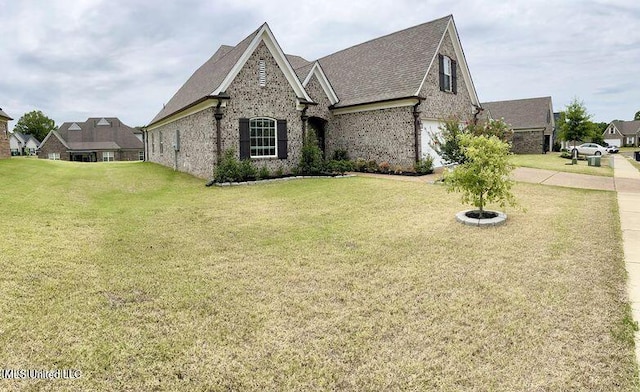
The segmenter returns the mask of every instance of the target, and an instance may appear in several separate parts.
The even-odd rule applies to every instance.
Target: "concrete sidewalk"
[[[615,182],[613,177],[607,177],[555,171],[522,167],[517,167],[512,173],[511,178],[516,181],[541,184],[576,188],[600,190],[614,191],[616,189]]]
[[[640,321],[640,172],[624,157],[615,155],[614,170],[614,177],[616,186],[623,241],[624,256],[626,269],[628,273],[627,280],[627,291],[632,309],[632,313],[634,321]],[[640,333],[635,333],[636,357],[640,364]]]

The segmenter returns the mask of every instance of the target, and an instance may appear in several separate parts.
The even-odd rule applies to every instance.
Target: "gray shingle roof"
[[[381,37],[349,48],[319,59],[320,64],[340,100],[336,107],[340,107],[383,100],[415,96],[433,59],[452,16],[445,17]]]
[[[150,123],[154,123],[183,109],[203,98],[211,94],[223,81],[249,45],[254,37],[260,29],[259,28],[234,47],[224,45],[219,48],[210,59],[201,66],[174,95],[158,114],[154,118]]]
[[[613,121],[613,123],[620,132],[624,135],[633,135],[639,132],[640,130],[640,121],[625,121],[615,120],[617,121]]]
[[[89,150],[136,149],[143,149],[143,143],[134,135],[134,129],[122,123],[118,118],[112,117],[96,117],[87,119],[85,122],[75,122],[80,128],[80,130],[69,129],[74,122],[66,122],[61,125],[57,131],[57,133],[66,143],[69,149],[74,150]],[[103,118],[110,125],[98,125]]]
[[[3,118],[7,120],[14,120],[10,117],[0,108],[0,118]]]
[[[449,15],[442,18],[387,35],[349,48],[319,59],[320,64],[340,100],[336,107],[341,107],[364,103],[415,96],[435,56],[443,36],[453,17]],[[260,27],[234,47],[224,45],[188,79],[150,123],[157,122],[204,99],[219,87],[260,29]],[[301,82],[306,78],[314,63],[296,55],[285,55]]]
[[[511,125],[515,130],[520,129],[545,128],[545,134],[551,134],[553,127],[551,121],[553,114],[551,107],[551,97],[534,98],[481,103],[481,106],[484,110],[482,117],[490,116],[494,119],[504,118],[505,122]]]

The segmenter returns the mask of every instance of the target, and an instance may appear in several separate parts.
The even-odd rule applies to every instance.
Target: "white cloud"
[[[557,110],[561,110],[574,96],[581,97],[596,120],[629,119],[640,107],[637,66],[640,58],[640,7],[625,0],[601,1],[514,1],[497,5],[478,0],[417,2],[412,0],[353,1],[331,0],[320,3],[308,1],[265,1],[249,0],[234,3],[228,0],[167,2],[143,0],[133,1],[57,0],[47,1],[0,1],[0,12],[3,16],[0,35],[7,38],[0,47],[3,74],[0,78],[0,106],[16,119],[28,110],[41,109],[58,122],[82,120],[88,116],[114,115],[133,126],[147,123],[188,77],[223,44],[236,44],[264,22],[268,22],[285,52],[300,55],[310,60],[376,37],[453,13],[480,100],[487,101],[551,95]]]

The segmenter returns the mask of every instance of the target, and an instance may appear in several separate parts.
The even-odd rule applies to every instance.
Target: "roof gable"
[[[154,124],[183,110],[197,102],[208,97],[212,98],[225,92],[261,42],[264,42],[295,92],[298,98],[311,101],[289,62],[289,58],[298,64],[303,64],[307,61],[298,56],[286,56],[277,42],[266,22],[259,28],[234,47],[223,45],[218,50],[208,61],[199,68],[194,73],[149,124]]]
[[[616,120],[611,123],[615,128],[621,135],[634,135],[640,132],[640,121],[636,120],[637,121],[626,121]]]
[[[480,106],[479,98],[475,89],[462,46],[453,17],[451,15],[446,30],[446,31],[441,38],[437,49],[433,54],[428,68],[415,95],[419,95],[430,71],[436,62],[437,57],[441,47],[447,35],[449,36],[453,45],[457,60],[457,63],[462,72],[462,76],[464,80],[473,105]]]
[[[272,33],[267,23],[264,23],[255,35],[236,63],[228,73],[222,82],[210,95],[216,95],[224,93],[262,41],[263,41],[269,50],[291,86],[295,92],[298,98],[308,101],[312,101],[304,89],[287,58]]]
[[[340,101],[335,107],[341,107],[409,97],[417,97],[437,55],[446,33],[449,32],[459,59],[459,63],[473,103],[478,104],[477,95],[470,76],[452,16],[441,18],[378,38],[329,55],[318,60]]]
[[[69,150],[69,146],[62,136],[56,131],[52,129],[47,135],[40,144],[40,146],[42,146],[46,144],[49,139],[52,135],[58,139],[63,145],[65,147]]]
[[[316,77],[326,95],[332,105],[335,105],[339,100],[329,81],[321,67],[319,62],[317,60],[313,65],[311,69],[301,85],[306,88],[309,82],[314,75]]]

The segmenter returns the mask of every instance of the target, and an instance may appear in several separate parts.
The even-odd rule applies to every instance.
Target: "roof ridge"
[[[487,104],[503,102],[523,101],[529,100],[544,99],[548,99],[553,98],[550,96],[543,96],[539,97],[526,98],[512,99],[507,99],[503,100],[491,101],[482,102],[482,104]]]
[[[432,24],[441,21],[445,19],[452,19],[454,15],[450,14],[449,15],[436,19],[416,25],[405,28],[401,30],[396,31],[380,36],[370,39],[364,42],[359,43],[348,47],[311,61],[312,62],[319,61],[326,58],[348,50],[362,46],[378,40],[400,34],[410,30],[418,28],[428,24]]]

